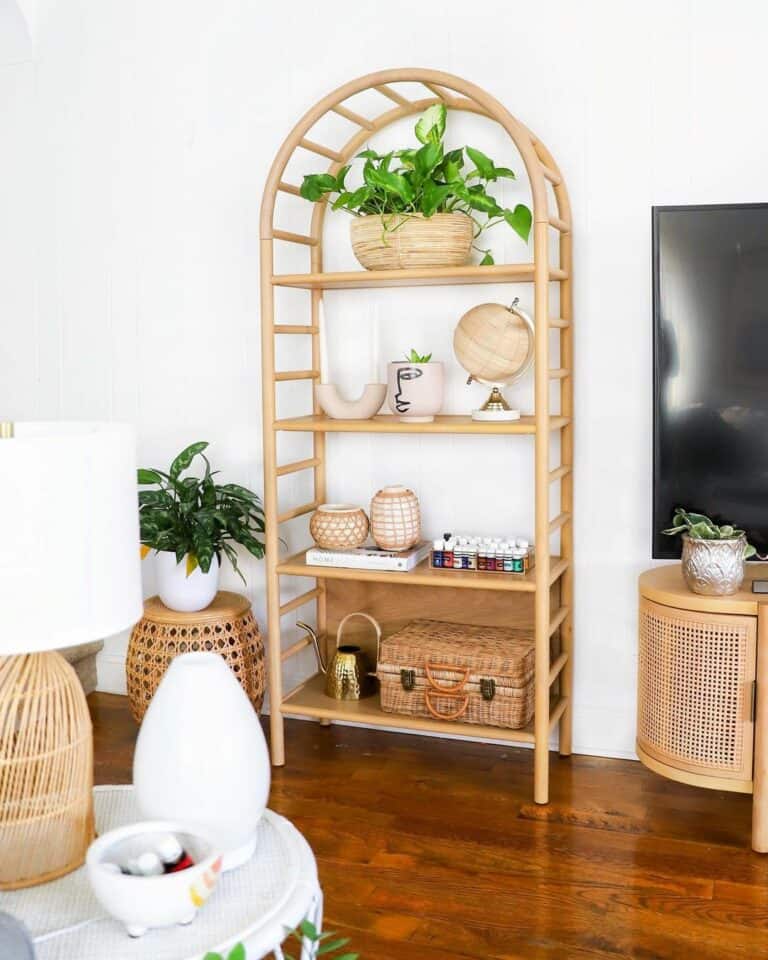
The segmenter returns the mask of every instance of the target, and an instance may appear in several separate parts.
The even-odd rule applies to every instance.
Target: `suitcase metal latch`
[[[402,668],[400,671],[400,676],[401,684],[404,690],[409,691],[413,690],[415,686],[416,674],[414,669],[410,669]]]
[[[496,684],[494,678],[480,678],[480,689],[483,699],[487,701],[493,700],[496,690]]]

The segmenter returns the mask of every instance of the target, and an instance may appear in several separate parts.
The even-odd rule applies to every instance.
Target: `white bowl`
[[[145,821],[112,830],[95,840],[89,848],[86,860],[88,876],[95,896],[106,910],[124,925],[130,937],[140,937],[150,928],[190,923],[213,890],[221,870],[221,857],[210,838],[195,827],[177,821]],[[114,871],[108,864],[122,864],[151,848],[153,835],[165,835],[174,834],[195,862],[193,866],[177,872],[154,876],[133,876]]]

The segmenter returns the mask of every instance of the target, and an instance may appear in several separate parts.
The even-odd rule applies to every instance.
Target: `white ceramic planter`
[[[151,928],[190,923],[215,887],[221,867],[221,859],[211,840],[189,825],[173,821],[138,822],[113,830],[99,837],[89,848],[86,861],[88,877],[95,896],[106,910],[123,924],[130,936],[139,937]],[[152,848],[152,839],[174,834],[194,861],[194,865],[180,872],[147,877],[127,875],[114,868]]]
[[[158,592],[163,604],[173,610],[183,612],[194,612],[206,608],[214,599],[218,590],[220,568],[218,559],[214,553],[208,573],[204,573],[198,565],[188,577],[186,571],[186,557],[178,564],[174,553],[162,551],[156,554],[158,588]]]
[[[416,363],[403,361],[388,363],[388,382],[387,399],[390,409],[404,422],[431,422],[442,407],[444,395],[444,366],[442,362]]]
[[[233,673],[219,655],[207,652],[182,654],[172,661],[143,719],[135,751],[133,777],[139,808],[147,819],[174,819],[200,826],[224,855],[223,870],[230,870],[249,859],[255,847],[255,830],[266,806],[270,785],[270,765],[266,743],[257,715]]]

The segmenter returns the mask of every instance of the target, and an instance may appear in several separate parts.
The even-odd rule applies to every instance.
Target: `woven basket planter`
[[[247,598],[235,593],[220,590],[210,607],[198,612],[184,613],[167,609],[156,596],[146,601],[144,615],[131,634],[126,663],[127,689],[131,711],[137,723],[141,721],[154,694],[171,661],[179,654],[206,651],[220,654],[237,678],[257,713],[261,710],[265,687],[264,647],[262,638]]]
[[[385,550],[398,551],[407,550],[418,542],[421,536],[420,508],[418,499],[412,491],[402,486],[390,486],[378,491],[372,499],[370,508],[371,534],[378,547]]]
[[[317,509],[310,519],[310,533],[317,545],[324,549],[353,549],[365,542],[369,529],[368,518],[362,508],[349,505],[335,504],[324,504]]]
[[[358,262],[368,270],[380,270],[463,266],[469,261],[473,238],[473,222],[463,213],[438,213],[427,219],[420,214],[398,215],[369,215],[352,219],[350,227],[352,247]]]

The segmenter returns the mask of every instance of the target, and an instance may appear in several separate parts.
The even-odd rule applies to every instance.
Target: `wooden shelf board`
[[[319,579],[334,579],[370,582],[381,582],[411,585],[514,592],[536,592],[535,568],[525,575],[511,575],[487,573],[476,571],[457,571],[431,568],[428,558],[423,561],[413,570],[408,572],[376,571],[311,565],[306,563],[305,552],[302,551],[277,566],[277,573],[283,575],[313,577]],[[563,558],[552,556],[550,560],[550,583],[554,583],[567,569],[568,563]]]
[[[320,415],[313,415],[274,421],[274,430],[304,432],[380,433],[419,434],[532,435],[536,433],[535,417],[526,415],[515,421],[474,421],[469,415],[438,415],[432,422],[422,423],[402,422],[398,417],[391,415],[380,415],[371,419],[359,420],[334,419]],[[570,423],[569,417],[553,416],[549,418],[550,431],[561,429]]]
[[[378,270],[360,270],[341,272],[298,274],[277,274],[272,277],[272,285],[310,289],[352,289],[386,287],[500,283],[507,282],[532,282],[534,278],[534,265],[530,263],[517,264],[500,264],[482,267],[475,265],[422,269]],[[567,277],[565,270],[550,268],[550,280],[561,280]]]
[[[420,732],[426,732],[488,740],[500,740],[512,743],[535,743],[533,719],[525,728],[515,730],[504,728],[435,720],[431,718],[384,712],[381,708],[378,694],[358,701],[338,701],[325,695],[324,690],[325,677],[318,673],[289,695],[282,703],[281,714],[288,716],[297,716],[341,721]],[[550,707],[550,717],[557,710],[558,698],[554,698]]]

